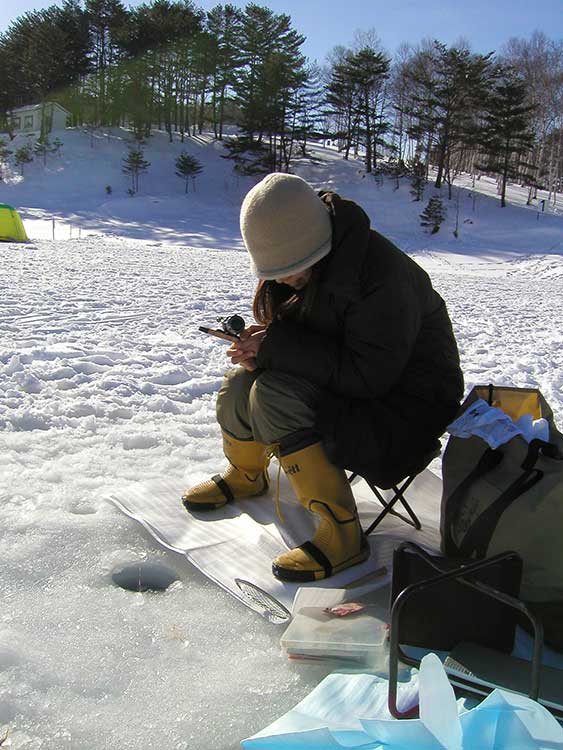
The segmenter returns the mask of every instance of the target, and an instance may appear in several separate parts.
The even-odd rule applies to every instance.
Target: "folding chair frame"
[[[404,496],[405,491],[416,478],[417,474],[412,474],[405,479],[400,485],[393,485],[391,488],[394,494],[390,501],[386,501],[378,487],[367,479],[364,479],[383,507],[383,509],[377,517],[364,532],[368,536],[389,513],[397,517],[418,530],[422,528],[420,521]],[[397,502],[401,503],[404,509],[408,513],[409,518],[393,509]],[[349,478],[350,483],[359,475],[356,473],[352,473]]]
[[[390,642],[389,649],[389,682],[388,705],[390,713],[397,719],[412,718],[418,715],[418,705],[406,712],[399,711],[397,704],[397,691],[399,658],[405,664],[418,667],[421,661],[408,656],[401,650],[399,642],[399,620],[402,608],[412,594],[423,591],[440,582],[454,579],[521,612],[530,620],[534,633],[534,642],[529,697],[538,700],[541,662],[544,638],[543,625],[540,619],[533,614],[522,601],[480,582],[465,578],[473,573],[498,563],[515,555],[515,552],[507,552],[467,565],[463,565],[456,569],[444,572],[434,559],[418,546],[410,542],[405,542],[400,547],[408,549],[421,557],[439,573],[435,576],[406,587],[396,598],[391,610]],[[468,692],[482,694],[483,690],[482,685],[478,686],[469,679],[456,678],[449,681]]]
[[[393,495],[390,500],[386,500],[382,493],[380,488],[364,476],[363,478],[383,507],[383,509],[380,513],[364,532],[367,536],[381,523],[388,514],[392,514],[418,530],[422,528],[421,522],[405,497],[405,492],[414,481],[419,474],[436,458],[440,455],[441,450],[438,440],[436,446],[431,452],[429,452],[423,462],[413,469],[414,470],[401,481],[386,488],[393,491]],[[407,516],[395,510],[395,505],[399,502],[408,515]],[[349,477],[350,484],[357,476],[363,476],[354,471]]]

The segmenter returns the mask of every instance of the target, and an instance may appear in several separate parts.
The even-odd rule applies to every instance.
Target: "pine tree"
[[[335,58],[326,91],[326,98],[327,108],[325,113],[333,123],[333,130],[339,142],[339,147],[344,153],[344,159],[348,160],[352,143],[357,131],[358,119],[355,103],[355,95],[354,84],[349,73],[348,61],[350,52],[341,47],[335,51]]]
[[[16,149],[15,154],[15,164],[20,167],[20,173],[23,177],[24,171],[24,165],[33,161],[32,149],[31,144],[26,144]]]
[[[12,55],[13,50],[10,48],[9,37],[10,29],[3,34],[0,34],[0,71],[2,71],[0,78],[0,132],[6,132],[11,140],[15,139],[14,125],[13,120],[10,115],[10,110],[16,106],[18,102],[18,85],[22,85],[18,78],[16,68],[17,64]]]
[[[531,128],[535,135],[535,142],[531,157],[535,179],[529,186],[527,205],[531,204],[539,180],[548,187],[551,199],[556,205],[558,192],[561,188],[563,173],[563,144],[561,87],[563,79],[563,46],[560,38],[549,39],[543,32],[535,31],[525,38],[512,37],[504,47],[502,63],[510,65],[515,71],[524,83],[527,94],[527,103],[536,107],[531,114]]]
[[[488,99],[488,110],[485,116],[486,124],[483,133],[482,144],[486,152],[486,161],[476,166],[483,171],[497,173],[500,178],[501,207],[506,207],[506,191],[507,183],[510,178],[522,178],[530,184],[533,180],[533,167],[523,159],[532,150],[534,138],[531,128],[531,118],[536,106],[527,104],[527,92],[523,81],[509,71],[495,86]]]
[[[4,139],[0,137],[0,181],[4,180],[3,179],[3,169],[4,163],[7,159],[12,153],[12,150],[8,148],[6,143]]]
[[[65,31],[65,50],[63,62],[66,67],[67,80],[65,84],[78,83],[90,72],[90,61],[89,57],[90,47],[90,40],[88,20],[86,12],[82,7],[82,0],[63,0],[62,7],[58,9],[56,20],[57,25]],[[64,99],[65,93],[62,89],[60,97]]]
[[[239,109],[238,124],[243,133],[243,139],[251,151],[255,140],[259,146],[266,142],[268,150],[268,162],[265,169],[271,171],[287,169],[291,156],[291,150],[296,131],[296,118],[297,94],[306,80],[305,59],[299,50],[305,39],[291,28],[291,18],[284,14],[275,15],[270,9],[249,3],[244,14],[240,44],[243,66],[240,70],[234,88]]]
[[[413,197],[413,201],[417,202],[422,200],[427,181],[426,176],[426,170],[424,164],[419,161],[415,161],[412,167],[411,188],[410,192]]]
[[[28,12],[14,21],[0,40],[2,79],[8,81],[7,99],[12,98],[11,106],[25,102],[40,102],[57,97],[59,91],[63,91],[88,71],[87,51],[88,47],[87,29],[84,20],[84,13],[77,2],[66,0],[61,8],[54,5],[42,10]]]
[[[144,3],[131,10],[125,27],[120,29],[116,37],[124,64],[110,66],[110,82],[122,99],[111,96],[119,107],[117,115],[126,115],[133,128],[137,139],[149,137],[153,125],[166,130],[172,140],[174,130],[179,130],[182,134],[201,119],[201,111],[205,112],[205,98],[208,91],[208,36],[202,32],[203,11],[197,10],[191,2],[175,2],[171,0],[159,0],[151,5]]]
[[[238,175],[251,176],[260,176],[271,171],[271,161],[268,147],[262,142],[242,136],[237,137],[239,138],[229,140],[225,142],[225,147],[229,154],[223,157],[234,161],[233,171]]]
[[[123,173],[131,175],[132,183],[131,190],[132,194],[138,192],[139,186],[139,178],[140,174],[146,171],[150,165],[150,162],[146,161],[142,150],[140,147],[129,147],[128,155],[122,161],[122,169]]]
[[[322,126],[324,98],[324,92],[321,79],[322,73],[318,65],[314,64],[306,67],[307,78],[303,85],[296,95],[296,126],[300,144],[301,152],[304,157],[307,153],[307,142],[310,135],[319,132]]]
[[[347,73],[354,87],[355,93],[355,105],[358,116],[358,131],[365,148],[365,158],[366,172],[371,172],[376,165],[377,153],[377,145],[382,145],[381,137],[388,127],[381,114],[381,100],[384,84],[389,76],[390,60],[381,52],[365,46],[356,53],[349,56]]]
[[[438,232],[442,223],[446,217],[446,211],[443,206],[441,197],[434,196],[429,199],[429,202],[424,210],[420,215],[421,220],[420,224],[433,234]]]
[[[94,125],[111,124],[111,112],[113,103],[111,100],[112,78],[116,65],[123,59],[123,51],[121,45],[121,37],[126,38],[129,31],[130,15],[121,0],[85,0],[85,12],[88,23],[90,41],[89,50],[89,60],[92,72],[87,81],[89,98],[95,109],[89,113],[89,119]]]
[[[391,72],[389,88],[390,99],[392,103],[393,123],[390,131],[391,137],[391,146],[398,168],[403,169],[406,162],[412,160],[416,162],[420,161],[420,154],[416,157],[412,150],[415,144],[412,138],[409,138],[408,133],[411,121],[410,107],[414,91],[412,68],[414,54],[410,46],[405,43],[399,47]]]
[[[417,63],[410,68],[416,89],[410,113],[414,119],[410,135],[418,140],[426,138],[426,158],[431,159],[438,169],[435,184],[438,189],[446,178],[451,192],[451,173],[454,166],[454,156],[467,145],[474,142],[475,120],[495,72],[491,61],[492,53],[484,56],[472,54],[468,50],[454,47],[450,48],[436,41],[431,48],[419,53]]]
[[[177,159],[175,163],[176,171],[176,175],[185,180],[185,193],[187,193],[189,181],[191,179],[195,190],[195,179],[203,170],[201,163],[194,157],[183,151]]]
[[[383,136],[390,126],[384,118],[386,81],[389,77],[390,61],[383,52],[378,49],[378,42],[373,41],[354,51],[343,48],[336,48],[333,54],[333,63],[326,89],[327,114],[333,124],[334,131],[344,152],[344,158],[348,159],[352,147],[357,151],[359,146],[363,144],[365,151],[365,169],[369,174],[377,165],[378,147],[384,144]]]
[[[207,28],[216,41],[216,52],[214,69],[212,73],[212,97],[211,104],[215,137],[222,140],[225,115],[225,109],[229,93],[235,84],[237,72],[243,65],[240,48],[240,38],[242,26],[243,12],[229,4],[224,6],[218,5],[207,13]]]

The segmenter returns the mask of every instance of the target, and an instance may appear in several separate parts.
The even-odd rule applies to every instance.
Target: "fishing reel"
[[[245,320],[240,315],[237,314],[229,316],[221,318],[217,318],[217,320],[221,325],[222,329],[224,332],[238,337],[246,327]]]

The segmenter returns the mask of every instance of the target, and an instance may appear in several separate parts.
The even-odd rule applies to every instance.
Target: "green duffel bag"
[[[479,559],[510,550],[518,553],[524,562],[520,598],[543,620],[546,642],[563,651],[563,435],[556,429],[552,411],[539,390],[507,387],[475,386],[461,407],[460,415],[480,398],[509,415],[515,421],[527,413],[534,419],[545,418],[549,427],[549,441],[534,439],[529,443],[521,436],[514,437],[495,450],[477,435],[465,438],[450,436],[443,458],[443,490],[441,510],[442,552],[447,556]]]

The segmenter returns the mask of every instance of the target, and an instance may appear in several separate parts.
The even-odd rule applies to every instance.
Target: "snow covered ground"
[[[25,176],[0,185],[0,200],[18,207],[32,242],[0,245],[0,442],[0,736],[10,726],[9,747],[28,750],[147,750],[235,750],[240,740],[271,722],[304,696],[319,681],[320,668],[290,665],[278,649],[281,631],[231,599],[178,556],[164,551],[103,499],[108,492],[136,480],[170,476],[191,484],[221,467],[218,431],[214,417],[214,396],[226,365],[224,343],[198,333],[198,325],[214,323],[216,316],[237,312],[248,318],[254,285],[238,230],[238,210],[251,178],[234,178],[219,146],[205,138],[170,144],[159,134],[145,148],[152,168],[141,179],[141,193],[130,198],[120,162],[126,151],[123,132],[96,138],[70,131],[61,134],[62,156],[27,166]],[[375,183],[358,162],[345,162],[331,149],[315,149],[315,161],[302,161],[296,170],[318,187],[328,186],[364,205],[377,229],[390,236],[428,270],[449,306],[460,348],[467,389],[477,382],[539,387],[553,407],[557,423],[563,426],[563,216],[513,204],[502,210],[490,187],[480,193],[474,209],[469,186],[460,191],[460,238],[454,238],[455,208],[449,204],[447,221],[438,235],[424,234],[417,221],[424,204],[412,203],[408,184]],[[110,573],[120,564],[146,559],[162,560],[177,572],[178,581],[163,594],[131,593],[113,586]],[[202,161],[205,170],[187,197],[172,163],[183,147]],[[513,186],[514,204],[522,192]]]

